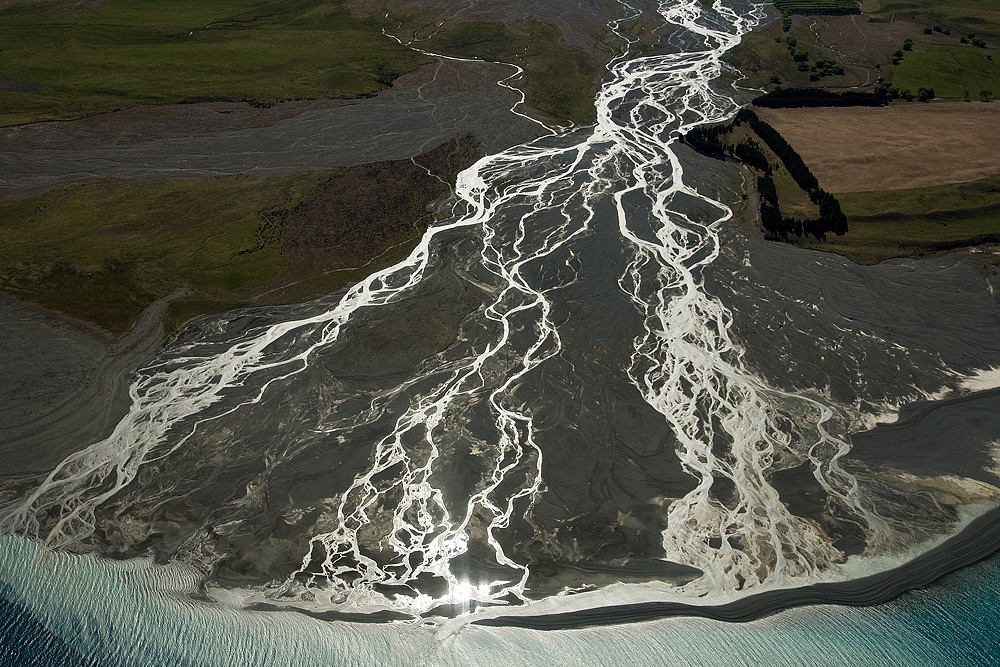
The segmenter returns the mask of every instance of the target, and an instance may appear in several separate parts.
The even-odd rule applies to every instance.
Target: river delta
[[[74,324],[19,301],[5,301],[4,361],[16,371],[5,381],[2,570],[11,643],[24,643],[44,625],[48,665],[75,651],[80,664],[445,664],[468,661],[656,664],[685,659],[700,664],[875,664],[956,658],[925,639],[949,626],[971,636],[958,662],[977,663],[996,652],[990,634],[948,600],[948,590],[987,610],[996,594],[990,559],[927,590],[892,598],[993,553],[1000,502],[997,274],[971,250],[867,265],[761,236],[747,168],[698,153],[680,139],[690,128],[729,120],[755,93],[737,85],[726,56],[748,32],[774,19],[773,8],[741,0],[679,0],[657,4],[595,4],[573,15],[576,26],[602,17],[617,49],[596,95],[594,124],[560,124],[524,105],[510,66],[441,57],[376,96],[351,102],[302,102],[268,108],[213,103],[156,112],[152,122],[139,111],[2,130],[4,186],[45,190],[82,174],[121,177],[245,173],[263,152],[272,170],[339,168],[415,157],[470,131],[481,148],[429,208],[433,216],[402,258],[319,298],[200,315],[175,332],[164,332],[162,314],[182,292],[157,300],[112,348],[82,336]],[[195,118],[211,119],[212,130],[193,141]],[[138,137],[115,145],[106,136],[128,130]]]

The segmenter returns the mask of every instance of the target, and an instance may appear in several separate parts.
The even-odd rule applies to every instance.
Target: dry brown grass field
[[[1000,103],[957,102],[947,103],[910,104],[878,108],[862,107],[826,108],[755,109],[759,117],[777,129],[800,155],[826,190],[836,193],[913,188],[970,181],[1000,173]]]

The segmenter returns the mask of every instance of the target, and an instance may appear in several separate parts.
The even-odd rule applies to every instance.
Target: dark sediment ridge
[[[531,616],[503,616],[475,621],[474,625],[527,628],[538,630],[562,630],[650,621],[675,616],[697,617],[730,622],[749,622],[794,607],[809,605],[830,604],[858,607],[883,603],[907,591],[927,586],[944,575],[983,559],[1000,549],[1000,508],[995,508],[976,518],[964,529],[943,543],[903,565],[884,572],[848,581],[816,584],[800,588],[768,591],[726,604],[710,606],[702,606],[673,602],[656,602],[627,605],[616,605],[570,612]]]
[[[372,613],[354,612],[340,612],[335,610],[321,611],[316,611],[294,606],[286,607],[262,603],[258,603],[248,607],[250,611],[277,612],[293,611],[319,620],[335,622],[358,623],[385,623],[414,620],[414,615],[387,610]]]

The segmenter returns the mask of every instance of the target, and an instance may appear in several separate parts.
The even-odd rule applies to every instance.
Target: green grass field
[[[864,0],[864,9],[875,21],[886,22],[892,21],[912,25],[915,31],[908,35],[914,45],[912,51],[899,51],[903,58],[897,65],[883,64],[881,72],[885,81],[897,88],[915,93],[921,88],[932,89],[938,97],[958,99],[978,99],[982,91],[990,91],[995,97],[1000,91],[1000,66],[993,61],[1000,46],[1000,4],[990,0]]]
[[[887,81],[899,89],[915,92],[921,87],[933,88],[938,97],[953,98],[962,98],[967,94],[973,99],[977,99],[981,90],[992,91],[994,95],[1000,94],[1000,63],[988,59],[988,54],[982,49],[965,46],[935,48],[907,53],[899,65],[886,72]]]
[[[76,182],[25,199],[10,193],[0,206],[0,290],[101,326],[114,336],[125,332],[145,306],[181,287],[190,295],[171,304],[167,323],[172,329],[194,316],[250,304],[296,302],[333,291],[404,258],[422,234],[432,216],[428,207],[438,198],[447,195],[457,173],[481,156],[481,147],[471,134],[462,134],[414,158],[287,175],[199,177],[170,181],[146,181],[135,179],[96,179]]]
[[[1000,176],[993,176],[972,182],[903,190],[837,194],[838,199],[849,220],[849,232],[841,237],[830,236],[823,242],[809,240],[799,243],[806,247],[836,252],[861,263],[873,263],[893,257],[930,254],[939,250],[942,244],[975,238],[980,235],[1000,233]]]
[[[993,0],[904,0],[863,0],[863,11],[877,20],[887,21],[896,20],[906,20],[918,25],[929,26],[937,25],[950,30],[955,39],[966,33],[974,33],[990,42],[995,38],[1000,38],[1000,6]],[[914,36],[919,39],[919,34]],[[997,46],[991,43],[991,47]]]
[[[12,82],[0,96],[0,126],[40,120],[74,118],[146,103],[157,104],[209,100],[273,100],[307,98],[354,97],[380,90],[400,74],[411,70],[428,59],[384,37],[376,24],[354,18],[337,2],[306,0],[106,0],[98,8],[81,10],[46,4],[18,7],[0,12],[0,80]]]
[[[959,212],[976,210],[1000,205],[1000,176],[992,176],[975,181],[914,189],[847,193],[838,196],[846,213],[851,216],[870,216],[903,215],[916,217],[950,215]]]
[[[899,11],[922,10],[939,11],[952,9],[965,10],[997,11],[997,6],[995,0],[907,0],[903,3],[898,0],[862,0],[864,13],[873,13],[885,10]]]
[[[0,206],[0,290],[100,325],[115,334],[122,334],[145,306],[179,287],[191,288],[201,300],[233,305],[245,302],[256,288],[278,277],[289,265],[275,241],[262,238],[263,212],[276,207],[288,208],[307,198],[331,172],[316,172],[304,175],[267,178],[236,176],[158,182],[106,179],[77,182],[38,197]]]
[[[23,5],[0,12],[0,126],[44,120],[77,118],[137,105],[226,100],[274,101],[292,99],[357,97],[380,91],[400,75],[430,60],[382,35],[383,16],[353,17],[338,0],[107,0],[95,8],[75,9],[67,3]],[[513,62],[525,67],[528,77],[526,92],[529,104],[554,117],[584,123],[594,120],[593,95],[604,71],[601,54],[567,45],[556,25],[523,20],[514,26],[483,22],[449,25],[422,46],[447,54]],[[607,50],[595,38],[595,50]]]

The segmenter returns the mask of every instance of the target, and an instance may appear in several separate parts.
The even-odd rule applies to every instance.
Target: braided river
[[[729,120],[751,97],[723,58],[770,10],[742,0],[666,0],[647,8],[622,2],[622,17],[608,25],[624,45],[597,96],[594,126],[547,129],[546,136],[485,157],[461,173],[419,244],[405,260],[345,290],[308,303],[241,310],[193,321],[134,380],[129,411],[107,438],[82,447],[0,509],[0,587],[6,607],[2,644],[26,646],[17,664],[665,664],[815,664],[981,663],[995,660],[996,560],[987,560],[920,591],[859,610],[836,605],[874,605],[988,555],[1000,545],[993,516],[1000,503],[1000,414],[997,279],[964,255],[866,266],[758,238],[749,186],[740,167],[696,154],[680,140],[690,127]],[[639,55],[627,27],[643,8],[662,21],[662,49]],[[963,647],[958,653],[933,639],[944,632]]]

